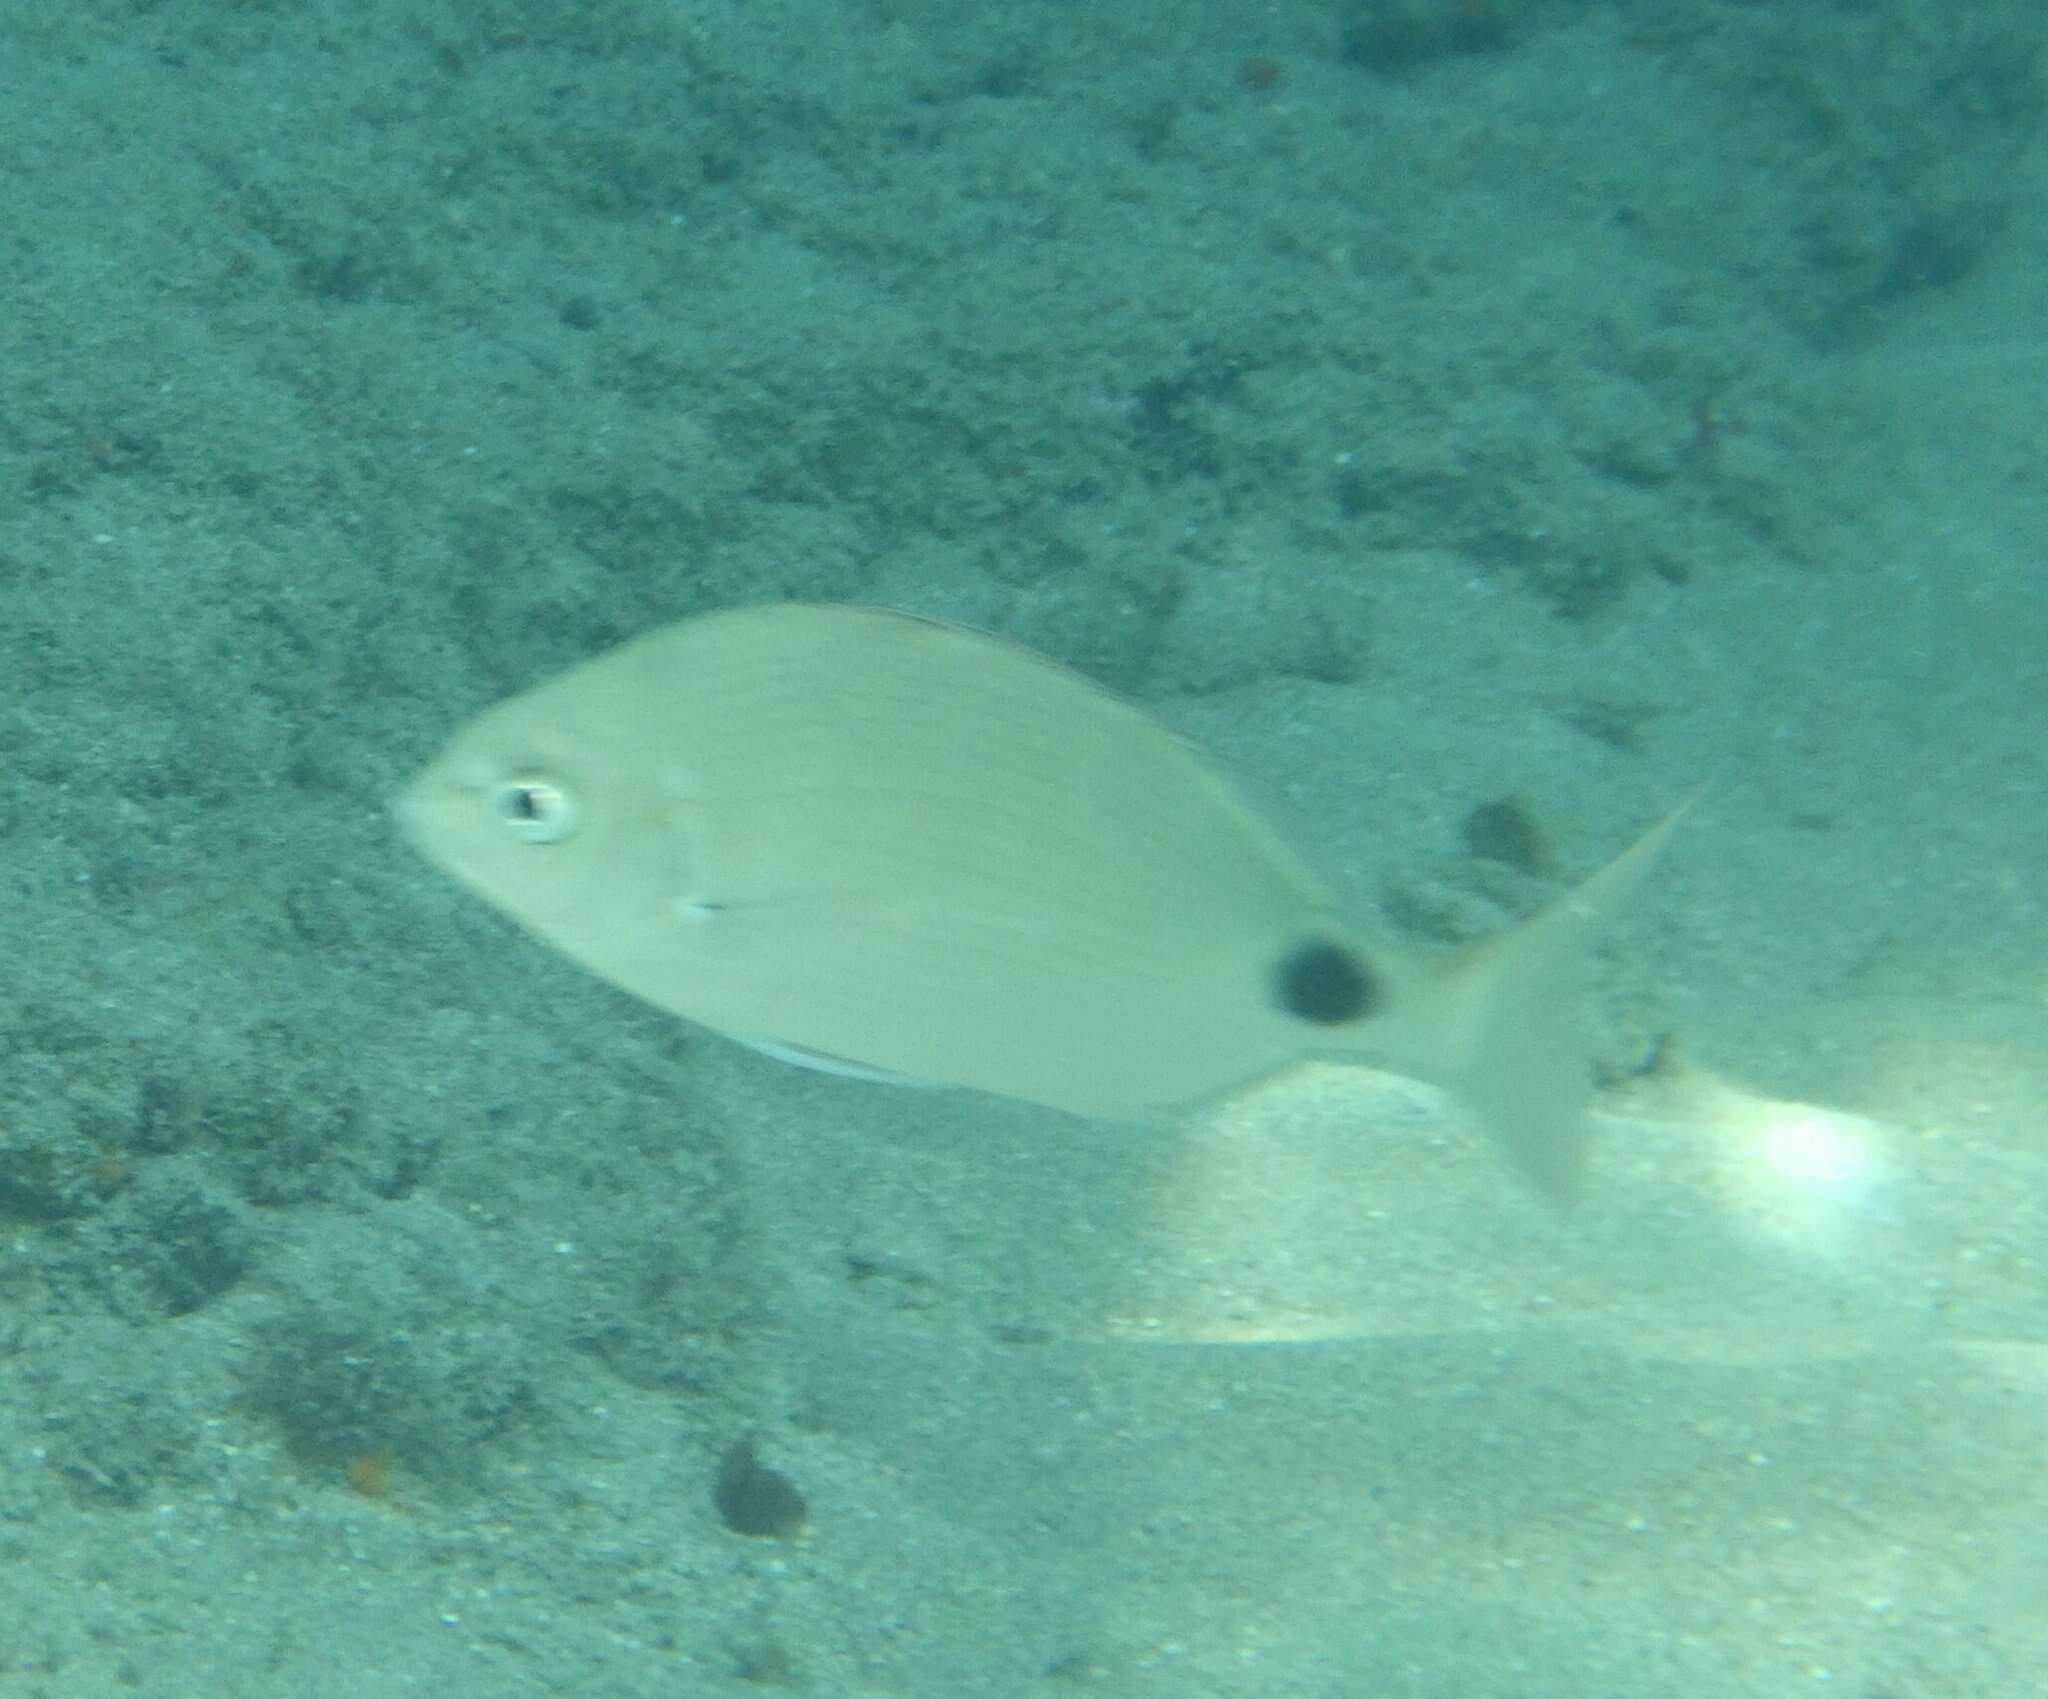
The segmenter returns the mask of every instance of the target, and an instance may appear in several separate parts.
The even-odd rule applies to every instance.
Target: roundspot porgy
[[[883,609],[788,603],[708,613],[649,632],[480,714],[412,781],[399,806],[410,835],[429,858],[578,963],[659,1007],[788,1059],[862,1074],[979,1089],[1091,1116],[1134,1119],[1199,1106],[1306,1057],[1370,1059],[1461,1092],[1517,1169],[1554,1199],[1575,1189],[1590,1086],[1577,983],[1588,938],[1637,881],[1670,822],[1515,930],[1434,960],[1379,939],[1339,909],[1327,887],[1200,753],[1145,713],[1066,669],[998,637]]]

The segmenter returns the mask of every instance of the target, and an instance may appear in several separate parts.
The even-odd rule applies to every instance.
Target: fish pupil
[[[1367,965],[1353,951],[1327,939],[1311,939],[1294,946],[1276,965],[1273,982],[1276,1001],[1285,1012],[1316,1025],[1336,1025],[1354,1021],[1373,1010],[1381,990]]]
[[[499,816],[521,840],[531,843],[554,843],[570,835],[577,825],[577,810],[569,795],[552,781],[537,775],[508,781],[499,787],[495,805]]]

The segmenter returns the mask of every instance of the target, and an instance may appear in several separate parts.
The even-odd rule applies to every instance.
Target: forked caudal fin
[[[1515,1168],[1556,1204],[1569,1204],[1577,1190],[1583,1159],[1591,1081],[1582,982],[1586,955],[1600,928],[1630,895],[1690,803],[1667,816],[1606,867],[1508,933],[1478,942],[1455,954],[1412,992],[1411,1014],[1433,1035],[1434,1073],[1469,1104]]]

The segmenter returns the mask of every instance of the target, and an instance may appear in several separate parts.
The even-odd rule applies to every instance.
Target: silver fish
[[[1460,1091],[1518,1169],[1552,1198],[1570,1196],[1580,1167],[1589,1076],[1576,987],[1587,939],[1636,882],[1671,825],[1667,820],[1600,873],[1511,932],[1434,961],[1383,942],[1340,911],[1329,890],[1204,757],[1145,713],[1059,666],[997,637],[885,610],[785,603],[711,613],[652,631],[495,707],[468,723],[404,792],[399,814],[426,856],[575,961],[657,1006],[784,1057],[858,1073],[980,1089],[1095,1117],[1128,1118],[1189,1109],[1309,1057],[1372,1059]]]

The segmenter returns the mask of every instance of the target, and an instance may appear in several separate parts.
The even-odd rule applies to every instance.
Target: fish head
[[[551,712],[543,692],[503,704],[471,721],[403,789],[393,809],[406,836],[429,860],[530,931],[587,965],[601,959],[616,978],[621,941],[664,930],[680,885],[673,820],[677,786],[668,776],[650,772],[630,740],[608,735],[608,728]]]

